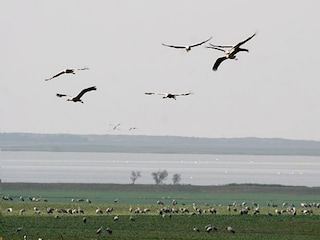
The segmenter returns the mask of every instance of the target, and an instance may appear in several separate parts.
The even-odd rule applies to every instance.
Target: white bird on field
[[[99,228],[98,228],[96,232],[97,234],[101,234],[103,228],[101,227]]]
[[[82,68],[69,68],[65,69],[51,77],[47,79],[44,80],[47,81],[57,77],[63,74],[75,74],[76,71],[85,70],[89,70],[89,68],[86,67]]]
[[[161,98],[170,98],[176,100],[176,97],[179,96],[187,96],[194,93],[190,92],[186,93],[173,93],[175,94],[169,93],[160,93],[148,92],[144,94],[149,95],[160,95],[164,96]]]
[[[102,214],[104,212],[99,208],[98,208],[95,210],[96,214]]]
[[[214,230],[215,231],[219,230],[217,229],[218,228],[212,225],[206,225],[205,228],[207,233],[208,231],[208,233]]]
[[[215,71],[217,70],[221,63],[227,59],[232,59],[237,60],[236,55],[238,52],[242,51],[249,52],[249,50],[247,49],[241,48],[241,44],[242,45],[253,38],[256,34],[255,32],[254,34],[243,41],[233,46],[230,46],[214,45],[210,43],[208,44],[211,46],[206,46],[206,48],[209,48],[217,50],[222,51],[225,53],[225,56],[218,58],[214,64],[212,70]],[[224,49],[224,48],[228,48],[229,49]]]
[[[79,102],[83,103],[83,101],[81,99],[82,96],[86,93],[90,91],[96,90],[98,89],[94,86],[92,87],[90,87],[82,90],[78,95],[73,97],[66,94],[62,94],[58,93],[55,95],[58,97],[64,97],[68,96],[69,98],[68,97],[67,101]]]
[[[195,44],[182,46],[183,45],[170,45],[162,43],[163,47],[164,46],[180,49],[185,49],[188,53],[191,49],[191,48],[202,45],[203,44],[209,41],[209,39],[210,41],[212,37],[210,37],[210,38],[206,40]]]
[[[227,226],[229,227],[226,227],[226,230],[229,232],[234,234],[235,232],[235,231],[231,226]]]
[[[197,226],[193,226],[193,231],[198,232],[200,232],[199,228]]]
[[[107,226],[106,231],[110,234],[112,234],[112,229],[108,227]]]

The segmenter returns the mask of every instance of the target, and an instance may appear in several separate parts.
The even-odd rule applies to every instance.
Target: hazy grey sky
[[[1,4],[0,25],[1,49],[0,62],[1,76],[0,99],[0,132],[65,133],[88,134],[109,134],[110,124],[121,123],[120,130],[111,134],[171,135],[203,137],[273,137],[320,140],[320,95],[319,62],[320,51],[318,47],[320,41],[319,16],[320,2],[315,0],[298,1],[286,0],[258,1],[254,0],[220,1],[174,1],[170,0],[154,1],[145,0],[125,1],[63,1],[27,1],[3,0]],[[216,73],[211,70],[214,62],[222,53],[200,46],[188,52],[162,46],[161,42],[172,44],[191,44],[213,36],[211,43],[220,44],[235,44],[257,31],[257,35],[243,47],[249,48],[250,53],[240,53],[237,61],[225,61]],[[83,97],[84,104],[69,102],[54,95],[58,92],[76,95],[82,88],[97,86],[98,91],[89,93]],[[78,72],[74,75],[65,75],[48,82],[43,80],[68,67],[86,67],[91,70]],[[193,95],[173,99],[163,99],[159,96],[147,96],[144,92],[173,92],[178,93],[192,91]],[[138,127],[136,131],[127,131],[131,127]]]

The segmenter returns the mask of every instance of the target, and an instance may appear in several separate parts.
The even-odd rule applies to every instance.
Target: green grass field
[[[114,239],[319,239],[320,233],[320,210],[313,203],[319,203],[319,194],[312,194],[312,192],[276,191],[266,190],[265,186],[255,186],[254,190],[249,187],[236,191],[230,186],[226,186],[218,191],[206,191],[200,187],[172,189],[172,187],[142,186],[113,185],[97,189],[84,189],[80,187],[54,189],[46,187],[28,188],[2,188],[1,192],[3,196],[13,196],[13,201],[2,199],[0,209],[0,236],[4,239],[23,239],[24,234],[30,239]],[[166,207],[179,209],[183,207],[188,209],[190,213],[171,213],[159,214],[159,208]],[[296,205],[297,216],[288,213],[276,214],[275,210],[286,210],[288,205],[282,206],[283,202]],[[85,213],[58,213],[56,209],[77,209],[82,209]],[[216,225],[218,231],[207,233],[203,227],[209,224]],[[130,205],[134,210],[147,208],[151,211],[144,213],[129,212]],[[240,216],[239,211],[249,206],[248,214]],[[300,202],[311,203],[312,207],[304,208],[300,207]],[[230,233],[225,228],[231,225],[235,230],[235,234]],[[41,199],[39,202],[29,200],[28,195]],[[259,213],[254,215],[252,210],[259,205]],[[202,210],[201,214],[193,208],[193,203]],[[47,206],[55,210],[52,214],[46,212]],[[306,209],[312,210],[312,214],[305,214],[301,212]],[[103,209],[103,214],[96,214],[97,207]],[[193,232],[193,226],[197,226],[201,232]],[[217,214],[211,214],[208,210],[213,207]],[[277,207],[267,206],[267,202],[279,205]],[[115,209],[110,213],[106,213],[106,209],[111,207]],[[101,234],[95,233],[99,227],[103,227]],[[226,205],[236,203],[229,211]],[[106,230],[107,226],[113,230],[111,235]],[[40,210],[40,214],[35,214],[34,207]],[[119,220],[113,221],[115,215],[119,215]],[[25,201],[20,201],[19,196],[24,196]],[[173,199],[177,199],[177,205],[172,204]],[[162,201],[164,205],[158,205],[157,200]],[[85,215],[87,222],[83,223],[82,219]],[[130,215],[134,217],[135,221],[129,220]],[[85,199],[90,199],[92,203],[87,203]],[[244,202],[248,202],[244,207],[240,204]],[[21,231],[17,232],[18,227],[23,227]],[[22,209],[26,210],[22,213],[18,213]],[[77,201],[81,198],[85,201]],[[267,214],[272,213],[273,217]],[[12,208],[12,212],[7,210]],[[59,218],[54,217],[59,214]]]

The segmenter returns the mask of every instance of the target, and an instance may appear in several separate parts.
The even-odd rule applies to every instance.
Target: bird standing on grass
[[[226,227],[226,230],[229,232],[234,234],[235,232],[235,231],[231,226],[227,226],[229,227]]]
[[[102,227],[101,227],[99,228],[98,228],[96,232],[97,234],[101,234],[102,230]]]
[[[218,230],[217,227],[216,227],[212,225],[206,225],[205,228],[206,232],[208,232],[208,233],[212,231],[212,230],[217,231]]]
[[[110,234],[112,234],[112,229],[111,229],[108,227],[107,226],[106,231]]]
[[[197,226],[193,226],[193,231],[198,232],[200,232],[199,228]]]

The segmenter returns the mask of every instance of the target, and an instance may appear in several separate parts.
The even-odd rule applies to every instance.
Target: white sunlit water
[[[173,174],[177,173],[181,175],[181,184],[204,185],[220,185],[232,183],[248,183],[271,184],[306,186],[320,186],[319,180],[320,166],[320,157],[304,156],[276,156],[244,155],[220,155],[186,154],[106,153],[78,152],[44,152],[2,151],[1,156],[1,182],[27,182],[50,183],[116,183],[125,184],[132,183],[130,177],[132,171],[141,171],[141,177],[137,179],[136,184],[154,184],[155,182],[150,174],[159,170],[167,170],[169,175],[164,183],[168,184],[172,184],[172,178]]]

